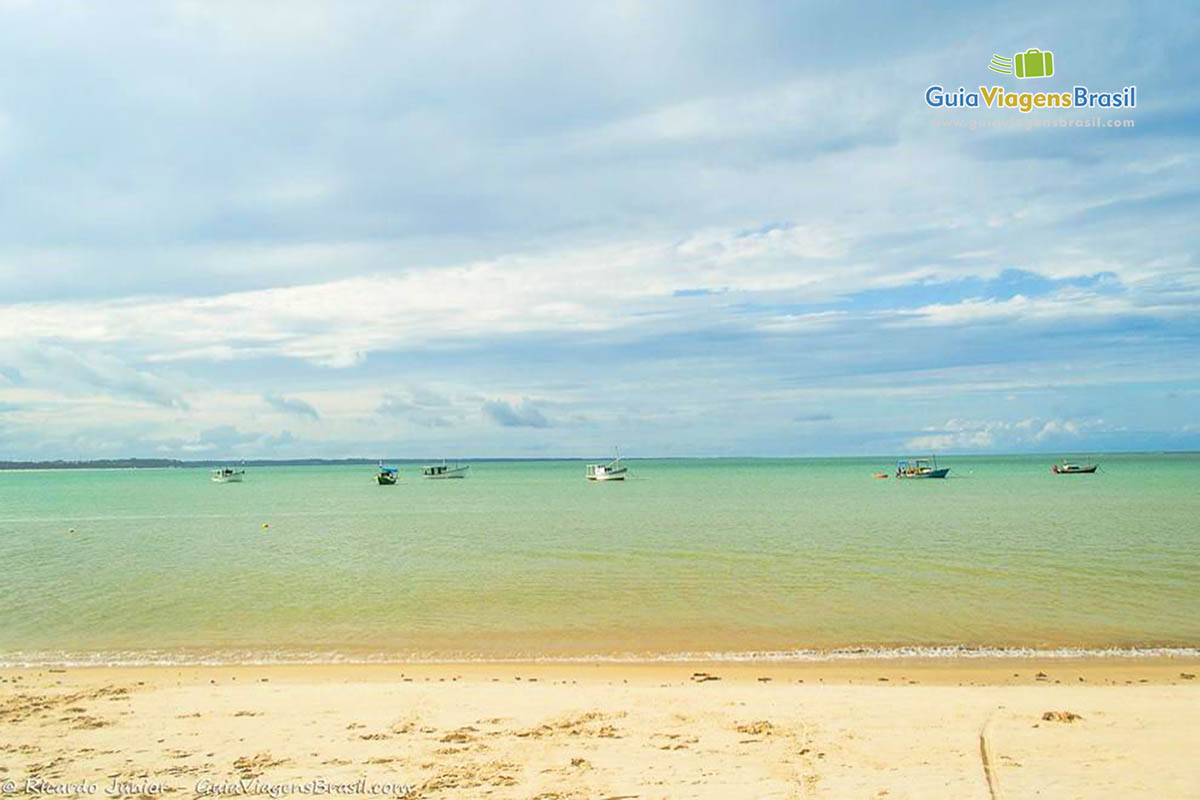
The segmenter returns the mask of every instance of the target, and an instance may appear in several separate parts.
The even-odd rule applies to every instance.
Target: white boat
[[[441,464],[424,466],[422,470],[423,477],[429,479],[460,479],[465,478],[469,469],[469,465],[449,464],[444,460]]]
[[[627,468],[621,464],[619,452],[616,452],[614,460],[604,464],[588,464],[586,470],[586,476],[588,480],[595,481],[622,481],[626,478]]]
[[[1078,464],[1064,460],[1061,464],[1052,465],[1051,471],[1055,474],[1067,475],[1074,474],[1092,474],[1096,472],[1098,468],[1098,464]]]
[[[211,478],[212,482],[223,483],[242,482],[245,474],[245,469],[237,469],[230,467],[225,467],[213,470],[212,469]]]

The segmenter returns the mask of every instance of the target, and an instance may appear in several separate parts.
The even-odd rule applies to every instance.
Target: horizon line
[[[235,464],[254,466],[277,466],[366,465],[386,462],[398,464],[427,464],[445,461],[466,462],[527,462],[588,461],[596,456],[547,456],[539,457],[517,456],[466,456],[450,458],[397,457],[385,458],[355,456],[332,458],[320,457],[272,458],[237,458],[187,459],[133,456],[135,457],[76,459],[14,459],[0,460],[0,470],[40,469],[67,466],[74,468],[185,468]],[[899,457],[894,453],[855,455],[661,455],[621,456],[621,460],[634,461],[669,460],[850,460],[893,459]],[[968,452],[929,453],[938,458],[961,458],[1043,456],[1072,452],[1079,456],[1166,455],[1200,455],[1200,450],[1113,450],[1057,451]]]

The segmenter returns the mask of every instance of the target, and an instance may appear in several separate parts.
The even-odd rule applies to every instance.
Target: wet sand
[[[0,784],[15,795],[65,789],[66,794],[193,797],[238,792],[386,794],[415,797],[578,798],[844,798],[1199,797],[1200,659],[911,660],[775,663],[514,663],[76,668],[0,670]]]

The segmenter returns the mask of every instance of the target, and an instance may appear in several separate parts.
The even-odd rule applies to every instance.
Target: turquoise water
[[[933,647],[1082,649],[1200,647],[1200,456],[1104,456],[1094,476],[1053,476],[1048,457],[947,458],[948,481],[874,480],[871,474],[889,468],[888,459],[630,461],[631,481],[596,485],[583,480],[583,462],[478,462],[464,481],[422,481],[412,466],[401,470],[406,484],[375,486],[371,466],[249,468],[246,483],[218,485],[201,469],[0,473],[0,661],[79,659],[578,657]]]

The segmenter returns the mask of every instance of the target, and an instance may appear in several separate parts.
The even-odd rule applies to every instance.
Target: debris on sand
[[[1042,721],[1048,721],[1070,723],[1082,719],[1081,715],[1068,711],[1047,711],[1042,716]]]

